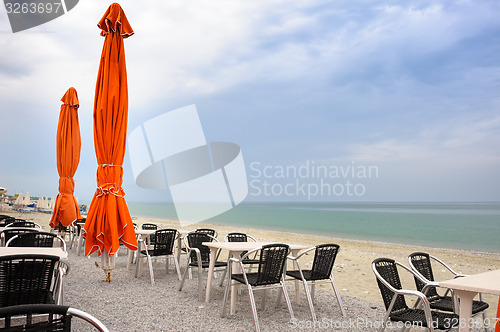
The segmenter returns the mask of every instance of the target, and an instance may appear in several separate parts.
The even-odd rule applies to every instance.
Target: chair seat
[[[308,281],[315,280],[323,280],[327,278],[312,278],[312,270],[302,270],[304,278]],[[293,271],[287,271],[286,274],[287,275],[296,279],[297,279],[301,280],[300,271],[296,270],[291,270]]]
[[[453,312],[454,307],[453,302],[453,298],[448,296],[443,296],[436,300],[430,302],[430,308],[444,311]],[[488,303],[481,301],[474,300],[473,302],[472,309],[472,315],[476,314],[485,310],[489,307]]]
[[[225,262],[216,261],[214,264],[214,268],[219,267],[226,267],[227,265],[227,263]],[[202,262],[202,268],[209,268],[210,262]],[[198,267],[198,263],[194,261],[191,261],[189,264],[189,266]]]
[[[171,252],[165,252],[157,253],[152,250],[148,251],[148,253],[147,254],[146,250],[142,250],[139,252],[143,255],[147,256],[149,252],[149,256],[163,256],[172,255],[175,253]]]
[[[394,312],[390,314],[390,319],[394,321],[401,321],[405,322],[409,321],[421,324],[425,327],[427,327],[426,319],[425,315],[424,310],[420,309],[407,309],[398,312]],[[448,329],[455,324],[459,322],[459,316],[455,314],[441,312],[431,311],[434,328],[443,329]]]
[[[259,264],[259,260],[257,259],[246,259],[241,262],[244,264]]]
[[[249,284],[254,287],[259,286],[264,286],[268,284],[269,283],[263,282],[258,282],[258,272],[253,272],[255,273],[246,273],[246,276]],[[243,274],[233,274],[231,277],[232,279],[244,284],[245,284],[245,280],[243,276]]]

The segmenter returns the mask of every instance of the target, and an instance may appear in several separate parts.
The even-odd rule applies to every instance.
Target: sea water
[[[244,226],[300,233],[324,235],[337,237],[439,247],[477,250],[493,252],[500,252],[500,203],[248,203],[244,202],[225,213],[207,220],[208,223],[221,224],[239,226]],[[132,216],[152,217],[176,220],[175,206],[167,203],[127,203]]]

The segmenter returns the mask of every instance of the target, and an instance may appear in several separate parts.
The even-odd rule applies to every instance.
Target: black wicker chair
[[[156,224],[149,223],[145,223],[141,225],[141,229],[146,230],[158,230],[159,228],[160,227]]]
[[[257,242],[257,240],[251,236],[244,233],[235,232],[231,233],[228,233],[225,237],[225,241],[230,242],[246,242],[250,239],[255,242]],[[256,259],[256,254],[258,253],[256,253],[251,257],[247,257],[243,262],[243,264],[258,264],[260,260]],[[242,252],[241,257],[243,256],[248,252],[244,251],[246,252]]]
[[[0,256],[0,307],[3,307],[22,304],[33,304],[37,303],[46,304],[62,304],[63,299],[62,278],[69,268],[68,262],[57,256],[37,254],[15,255]]]
[[[398,271],[399,267],[415,276],[419,277],[412,270],[400,263],[388,258],[378,258],[372,262],[372,269],[376,277],[378,286],[380,290],[387,311],[384,318],[379,331],[385,330],[387,320],[402,322],[416,326],[427,327],[429,331],[434,331],[434,329],[450,329],[458,326],[459,320],[459,316],[455,314],[430,310],[429,302],[427,298],[422,292],[403,289],[401,283]],[[413,308],[409,308],[405,300],[406,294],[419,297]]]
[[[226,304],[230,289],[233,284],[231,281],[235,281],[234,285],[245,284],[248,289],[252,312],[256,331],[260,331],[260,328],[254,296],[253,290],[274,288],[281,287],[290,315],[291,319],[294,319],[293,309],[286,289],[285,280],[284,269],[290,249],[288,245],[276,243],[263,246],[259,248],[250,251],[246,254],[238,259],[232,258],[227,262],[228,276],[228,281],[225,288],[222,317],[226,315]],[[256,272],[247,272],[244,268],[243,261],[249,256],[253,255],[256,252],[260,252],[259,264]],[[232,263],[236,263],[240,265],[242,273],[232,274]]]
[[[216,230],[207,228],[199,228],[192,232],[197,232],[207,234],[214,238],[217,238],[218,232],[217,234]],[[187,253],[187,250],[188,251],[186,247],[182,247],[180,252]]]
[[[453,274],[455,278],[466,276],[456,272],[445,263],[437,258],[427,253],[419,252],[411,253],[408,258],[410,266],[414,272],[420,276],[420,278],[415,277],[416,288],[425,294],[429,300],[430,306],[433,309],[450,312],[458,313],[458,300],[454,295],[449,295],[451,290],[446,290],[445,294],[443,295],[438,294],[437,290],[438,284],[435,280],[432,268],[431,260],[440,264]],[[489,307],[488,303],[482,301],[482,294],[479,294],[479,300],[474,300],[472,307],[472,315],[483,314],[483,322],[485,318],[485,310]]]
[[[308,249],[296,257],[289,256],[297,266],[298,270],[288,271],[285,274],[297,280],[302,280],[308,303],[313,320],[316,321],[316,315],[314,311],[313,301],[314,299],[315,284],[324,283],[331,283],[339,306],[344,317],[346,315],[344,307],[333,277],[332,271],[336,257],[339,251],[339,245],[335,244],[323,244]],[[300,267],[299,260],[302,256],[314,250],[314,257],[311,269],[305,270]],[[311,291],[309,291],[308,283],[311,283]]]
[[[7,241],[6,247],[54,247],[54,240],[56,240],[63,251],[66,251],[66,243],[62,237],[53,233],[43,232],[30,232],[26,233],[22,233],[14,236]]]
[[[187,234],[184,238],[184,243],[187,250],[188,258],[188,263],[184,272],[179,289],[181,291],[189,270],[192,267],[198,267],[198,278],[199,298],[201,302],[203,298],[202,269],[205,268],[209,268],[210,262],[210,249],[201,243],[206,242],[218,241],[216,238],[206,233],[195,231]],[[214,268],[222,267],[226,268],[226,262],[215,261]],[[210,285],[206,286],[210,288]]]
[[[251,236],[247,234],[238,232],[227,233],[224,239],[228,242],[248,242],[248,238],[255,242],[257,242],[257,240]],[[256,259],[257,253],[256,251],[252,256],[253,257],[247,257],[243,262],[243,264],[247,264],[251,267],[260,263],[258,259]],[[222,287],[226,275],[227,269],[226,269],[221,279],[220,286]],[[240,255],[240,257],[242,257],[249,251],[243,251]]]
[[[150,272],[151,284],[154,285],[154,276],[152,262],[151,256],[152,257],[166,256],[166,268],[168,273],[169,262],[169,258],[172,257],[174,258],[175,265],[179,280],[181,280],[181,275],[180,271],[179,264],[177,257],[174,252],[174,245],[179,235],[178,231],[174,229],[161,229],[150,235],[151,236],[155,235],[155,242],[148,250],[148,246],[145,246],[145,249],[140,251],[139,259],[143,260],[142,259],[143,256],[146,256],[148,262],[149,272]],[[142,264],[139,261],[138,264]]]
[[[218,234],[216,230],[208,228],[200,228],[195,231],[199,233],[204,233],[209,235],[215,238],[217,238]]]
[[[31,233],[38,232],[38,230],[33,228],[34,229],[28,228],[22,229],[16,228],[8,229],[10,228],[5,228],[0,234],[0,242],[2,246],[5,246],[8,241],[13,237],[20,234]]]
[[[145,223],[141,225],[141,229],[144,230],[153,230],[155,231],[160,229],[160,227],[156,224],[149,223]],[[152,234],[147,237],[147,242],[146,240],[147,245],[154,245],[155,241],[155,237],[154,234]]]
[[[66,306],[49,304],[26,304],[24,305],[18,305],[0,308],[0,331],[17,332],[23,331],[24,332],[67,332],[72,331],[72,317],[79,317],[84,322],[91,325],[101,332],[109,332],[105,325],[92,315],[77,309]],[[73,324],[74,330],[80,330],[79,324]]]

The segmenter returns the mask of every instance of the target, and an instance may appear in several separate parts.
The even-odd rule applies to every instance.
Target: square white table
[[[4,256],[20,254],[37,254],[50,255],[57,256],[64,259],[68,259],[68,255],[66,251],[59,247],[0,247],[0,256]]]
[[[215,262],[217,255],[218,250],[227,250],[229,253],[229,257],[239,258],[242,252],[249,251],[260,247],[264,245],[271,244],[277,242],[203,242],[202,244],[210,248],[210,262],[207,281],[206,293],[206,297],[205,301],[209,303]],[[235,312],[236,294],[236,286],[233,285],[231,289],[231,306],[230,313],[232,316]],[[307,246],[293,244],[289,244],[292,256],[297,256],[300,250],[307,248]],[[233,271],[235,272],[239,271],[239,266],[235,263],[233,266]]]
[[[462,332],[470,331],[472,311],[472,302],[474,297],[479,293],[484,293],[496,295],[500,295],[500,270],[495,270],[465,277],[461,277],[450,280],[439,282],[439,286],[445,288],[450,288],[456,292],[460,300],[460,310],[459,314],[460,320],[459,331]]]

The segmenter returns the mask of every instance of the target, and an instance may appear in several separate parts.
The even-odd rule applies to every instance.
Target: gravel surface
[[[65,278],[65,304],[92,314],[100,320],[112,331],[254,331],[254,325],[247,291],[243,287],[237,303],[237,312],[234,316],[221,317],[224,288],[218,286],[220,275],[214,281],[212,288],[211,302],[207,303],[198,301],[197,272],[194,268],[193,279],[186,280],[182,292],[178,290],[180,284],[172,268],[166,273],[164,259],[153,260],[156,284],[151,286],[146,261],[144,260],[142,277],[134,278],[135,268],[127,269],[126,250],[121,249],[111,276],[111,282],[106,284],[104,271],[95,264],[101,264],[101,258],[95,257],[86,258],[76,255],[74,250],[69,250],[70,271]],[[341,296],[347,312],[346,317],[342,317],[333,293],[325,290],[317,289],[315,309],[319,321],[316,330],[342,330],[373,331],[369,324],[376,324],[382,319],[385,310],[378,304],[373,304],[350,296]],[[311,318],[303,291],[299,303],[295,302],[292,282],[287,282],[296,321],[291,321],[284,299],[277,308],[274,302],[276,291],[269,297],[264,310],[258,310],[259,320],[262,331],[278,331],[313,330]],[[258,307],[261,302],[257,291],[256,298]],[[181,272],[185,266],[185,261],[181,259]],[[85,331],[84,325],[78,327],[77,331]],[[203,276],[206,283],[206,271]]]
[[[221,272],[217,272],[213,283],[210,303],[200,302],[198,298],[197,271],[193,270],[193,278],[186,280],[183,289],[179,291],[180,283],[173,268],[174,264],[170,264],[170,272],[166,274],[164,258],[153,260],[156,284],[151,286],[146,260],[143,265],[143,273],[139,278],[135,278],[135,264],[127,271],[127,250],[120,249],[110,283],[105,283],[105,273],[97,264],[101,264],[101,257],[89,257],[77,256],[74,249],[69,249],[70,270],[65,279],[65,304],[93,315],[103,322],[111,332],[153,331],[157,332],[178,331],[255,331],[247,290],[243,287],[238,299],[236,315],[221,317],[224,288],[219,286]],[[276,289],[268,296],[265,310],[257,309],[261,331],[377,331],[385,312],[382,304],[368,302],[364,300],[342,294],[342,298],[347,314],[343,318],[332,291],[317,288],[315,307],[318,323],[314,327],[302,287],[300,291],[300,300],[297,304],[294,293],[293,282],[286,282],[296,320],[291,320],[284,300],[276,307]],[[73,329],[80,332],[91,331],[86,324],[81,324],[78,319],[74,319],[76,324]],[[400,326],[392,325],[385,331],[400,331]],[[181,259],[181,273],[185,267],[185,254]],[[261,299],[257,291],[256,296],[257,307],[260,307]],[[203,281],[205,286],[207,274],[204,270]],[[412,328],[411,331],[425,331],[421,328]]]

